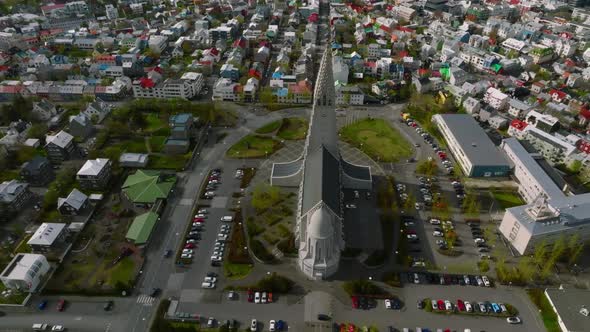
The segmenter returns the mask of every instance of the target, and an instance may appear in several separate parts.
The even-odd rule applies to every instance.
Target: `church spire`
[[[310,123],[305,151],[306,154],[317,149],[318,147],[322,146],[331,152],[335,156],[339,158],[337,133],[335,111],[335,92],[332,68],[332,54],[328,45],[322,57],[316,80],[314,94],[314,98]]]
[[[332,63],[332,55],[330,45],[327,45],[321,61],[316,82],[314,94],[314,105],[321,106],[335,106],[335,94],[333,74]]]

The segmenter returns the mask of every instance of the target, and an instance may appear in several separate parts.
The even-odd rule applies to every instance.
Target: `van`
[[[48,330],[48,324],[44,323],[36,323],[38,324],[33,324],[32,329],[35,331],[44,331]]]
[[[401,331],[406,332],[410,332],[410,329],[408,328],[403,328],[403,330]]]
[[[222,218],[221,216],[221,221],[224,222],[232,222],[233,220],[233,216],[223,216]]]

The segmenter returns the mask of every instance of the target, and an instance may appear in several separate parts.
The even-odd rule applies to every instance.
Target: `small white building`
[[[49,251],[53,246],[65,238],[68,233],[67,225],[64,223],[42,223],[39,227],[31,237],[27,243],[36,253]]]
[[[496,110],[500,110],[504,109],[507,104],[509,99],[508,95],[493,87],[489,87],[484,96],[484,102],[486,103]]]
[[[18,253],[7,266],[0,275],[0,279],[7,288],[16,290],[20,290],[28,292],[32,292],[36,291],[43,279],[50,269],[50,266],[45,256],[38,254]]]

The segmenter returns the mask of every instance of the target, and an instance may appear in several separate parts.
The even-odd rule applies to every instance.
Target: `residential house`
[[[119,164],[121,167],[136,168],[144,168],[148,165],[149,159],[149,154],[131,153],[122,153],[119,159]]]
[[[97,98],[94,102],[90,103],[87,107],[82,113],[85,115],[95,123],[101,123],[104,119],[110,112],[112,107],[108,104],[101,100],[102,99]]]
[[[226,78],[219,78],[214,85],[213,90],[212,100],[217,101],[236,101],[240,100],[242,91],[242,86],[238,83],[234,82],[230,79]]]
[[[51,267],[45,256],[39,254],[17,253],[3,271],[0,275],[0,279],[6,288],[14,290],[18,290],[26,292],[35,292],[44,280]]]
[[[336,96],[336,105],[364,105],[364,93],[360,90],[358,86],[354,85],[347,86],[340,84],[336,84],[335,88]]]
[[[78,215],[84,213],[90,206],[88,196],[74,188],[66,198],[58,197],[57,209],[61,215]]]
[[[220,74],[219,72],[220,77],[230,79],[234,81],[235,81],[239,80],[240,76],[240,72],[238,67],[237,67],[232,64],[227,63],[223,65],[222,65],[220,69]]]
[[[533,106],[529,104],[514,98],[511,98],[509,102],[508,103],[509,107],[508,110],[508,114],[515,118],[522,119],[523,119],[526,114],[534,108]]]
[[[57,110],[54,104],[53,104],[46,99],[43,99],[39,102],[37,102],[33,104],[33,112],[38,119],[42,121],[47,121],[49,120],[57,114]]]
[[[165,140],[163,147],[161,151],[167,154],[183,154],[187,153],[190,147],[190,140],[186,139],[176,139],[169,137]]]
[[[455,86],[459,86],[463,85],[466,81],[468,76],[466,72],[460,68],[456,67],[452,67],[451,66],[450,71],[449,83]]]
[[[82,113],[70,117],[69,127],[68,129],[74,137],[78,137],[82,139],[85,139],[91,135],[94,130],[94,127],[89,117]]]
[[[466,113],[471,114],[478,114],[481,108],[481,103],[476,99],[472,97],[467,97],[463,102],[463,109],[464,107]]]
[[[509,120],[503,116],[501,115],[493,115],[487,121],[490,126],[491,127],[495,129],[503,129],[507,128],[509,124]]]
[[[102,158],[98,158],[95,160],[87,160],[77,173],[77,179],[80,184],[82,188],[87,189],[99,190],[105,188],[110,180],[111,174],[112,162],[108,159]]]
[[[69,233],[68,226],[64,223],[42,223],[33,234],[27,243],[31,248],[34,253],[45,253],[50,251],[61,244],[63,244]]]
[[[54,135],[47,135],[45,148],[47,155],[52,164],[60,164],[64,161],[74,158],[77,156],[76,146],[74,141],[74,137],[68,133],[63,130]]]
[[[508,95],[493,87],[489,87],[486,93],[483,100],[491,107],[496,110],[501,110],[505,108],[507,104],[509,99]]]
[[[31,124],[21,120],[10,123],[7,130],[2,138],[0,138],[0,145],[4,145],[9,149],[13,148],[22,143],[27,139],[27,133],[31,126]]]
[[[171,129],[171,136],[175,138],[188,139],[191,135],[190,131],[191,131],[194,121],[192,114],[188,113],[179,113],[181,114],[170,115],[168,124]]]
[[[33,194],[29,191],[27,183],[23,183],[16,180],[11,180],[0,183],[0,202],[8,207],[8,209],[16,212],[20,211],[31,198]]]
[[[54,174],[53,169],[51,164],[47,158],[37,155],[31,160],[25,163],[21,166],[20,175],[27,183],[33,186],[45,186],[54,179]]]
[[[167,44],[168,38],[164,36],[160,35],[153,35],[149,37],[148,45],[151,51],[157,54],[163,53],[162,52],[167,46]]]

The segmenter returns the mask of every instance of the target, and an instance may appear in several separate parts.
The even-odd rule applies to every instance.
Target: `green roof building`
[[[128,199],[136,205],[150,205],[155,203],[159,199],[166,199],[177,181],[177,177],[173,175],[164,175],[160,172],[155,170],[138,170],[133,174],[129,175],[122,187],[122,189]]]
[[[130,227],[126,235],[126,239],[133,242],[137,245],[141,245],[146,244],[150,236],[159,217],[156,213],[150,211],[136,217]]]

